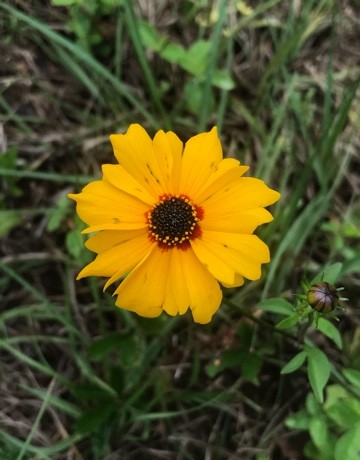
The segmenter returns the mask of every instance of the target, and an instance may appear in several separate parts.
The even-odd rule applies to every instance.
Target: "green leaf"
[[[214,74],[212,80],[212,84],[217,87],[223,90],[229,91],[235,88],[235,84],[233,80],[229,74],[222,70],[218,69],[213,72],[215,73]]]
[[[325,418],[317,416],[310,419],[309,426],[309,433],[314,444],[322,454],[323,454],[324,458],[328,458],[329,453],[330,455],[329,448],[330,443],[329,440],[329,432],[327,424]]]
[[[293,372],[302,366],[307,356],[307,355],[303,350],[296,355],[282,368],[281,373],[282,374],[288,374]]]
[[[355,387],[359,390],[360,390],[360,371],[356,369],[345,368],[342,372],[346,379]]]
[[[277,323],[275,327],[278,329],[282,330],[289,329],[295,326],[297,323],[299,319],[299,315],[296,313],[284,319],[278,323]]]
[[[331,365],[326,355],[322,351],[315,347],[308,346],[304,347],[308,357],[308,375],[310,384],[313,390],[315,396],[317,400],[321,403],[323,403],[323,391],[326,384],[330,376]]]
[[[12,229],[16,227],[22,222],[22,218],[21,213],[13,210],[0,210],[0,237],[4,237],[8,235],[11,231]]]
[[[339,431],[345,432],[354,426],[360,419],[360,398],[355,396],[350,393],[340,384],[335,384],[327,386],[327,396],[324,408],[328,417],[337,425]]]
[[[335,460],[358,460],[360,457],[360,420],[352,429],[351,429],[342,435],[335,445],[335,449],[334,456]]]
[[[328,320],[322,317],[319,317],[317,325],[317,329],[334,342],[341,351],[342,349],[342,339],[340,334],[338,330],[335,325]]]
[[[262,363],[261,357],[252,353],[250,354],[244,351],[244,357],[240,365],[242,373],[243,378],[248,381],[255,383],[257,383],[257,377],[260,371]]]
[[[51,0],[51,4],[55,6],[65,6],[76,5],[74,4],[79,3],[79,0]]]
[[[300,410],[300,411],[296,413],[291,415],[285,420],[285,426],[291,429],[304,430],[308,430],[310,419],[309,415],[306,410]]]
[[[343,263],[337,262],[333,264],[328,266],[311,281],[311,285],[322,280],[332,284],[335,284],[340,273],[342,269],[342,264]]]
[[[65,219],[67,215],[70,204],[69,198],[64,194],[58,199],[57,208],[53,210],[49,215],[47,226],[47,230],[51,232],[57,230]]]
[[[192,79],[185,84],[184,92],[187,109],[196,114],[198,114],[201,108],[201,104],[202,98],[201,99],[203,85],[198,79]],[[211,98],[211,104],[213,107],[213,98]]]
[[[167,39],[159,33],[152,25],[145,21],[137,21],[137,25],[139,32],[141,40],[144,46],[154,51],[158,52],[165,46]]]
[[[271,298],[263,300],[256,307],[266,312],[269,312],[287,316],[289,316],[293,315],[293,305],[289,303],[289,302],[282,298]]]
[[[199,40],[193,44],[187,52],[179,60],[179,65],[184,69],[190,73],[197,76],[204,75],[207,65],[208,58],[211,47],[211,43],[207,41]]]
[[[114,409],[113,403],[104,405],[98,406],[87,411],[83,413],[81,417],[78,420],[75,426],[75,433],[78,434],[84,435],[96,430],[99,426],[109,418],[112,413]]]
[[[315,397],[314,394],[310,392],[307,396],[306,399],[305,406],[308,413],[313,416],[319,416],[323,413],[323,409]]]
[[[186,50],[182,46],[177,44],[169,43],[160,51],[160,56],[164,59],[168,61],[174,63],[178,63],[182,58],[183,60],[186,53]]]
[[[76,259],[79,258],[79,257],[84,249],[84,238],[83,236],[77,228],[75,228],[67,233],[66,238],[66,246],[69,253],[72,256]]]

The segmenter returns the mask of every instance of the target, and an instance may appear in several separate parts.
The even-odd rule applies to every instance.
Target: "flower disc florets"
[[[201,230],[198,223],[203,216],[203,212],[201,208],[194,205],[186,195],[163,195],[147,214],[147,220],[149,232],[149,236],[152,241],[156,241],[161,248],[166,249],[174,247],[178,247],[185,250],[189,245],[189,241],[201,235]]]

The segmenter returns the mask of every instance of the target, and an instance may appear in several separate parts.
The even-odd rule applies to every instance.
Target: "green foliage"
[[[313,346],[305,345],[304,350],[300,352],[296,355],[282,368],[281,373],[283,374],[287,374],[297,371],[304,363],[307,359],[307,373],[310,384],[317,400],[321,403],[323,403],[323,391],[329,379],[331,370],[331,365],[326,355],[319,349]]]
[[[325,402],[321,406],[310,393],[306,401],[306,408],[288,417],[285,423],[288,428],[298,430],[305,430],[309,432],[311,441],[306,445],[305,450],[306,457],[310,459],[323,460],[343,460],[345,459],[354,460],[358,458],[360,453],[360,439],[359,435],[360,417],[360,406],[358,398],[344,388],[343,386],[337,384],[328,386]]]
[[[6,152],[3,152],[0,156],[0,170],[12,170],[16,168],[17,164],[18,152],[17,148],[14,146],[9,148]],[[22,194],[21,188],[17,185],[16,177],[4,177],[4,186],[6,193],[12,197],[20,197]],[[0,203],[6,198],[3,191],[0,195]]]

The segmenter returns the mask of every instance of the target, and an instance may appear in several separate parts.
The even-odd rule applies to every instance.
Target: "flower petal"
[[[195,202],[203,189],[210,176],[215,172],[218,165],[222,159],[222,148],[217,133],[217,129],[215,126],[210,132],[199,134],[189,139],[185,146],[182,160],[180,186],[181,193],[187,194]]]
[[[271,189],[261,180],[249,177],[242,177],[237,181],[232,183],[227,187],[223,188],[200,204],[206,209],[206,217],[210,219],[225,216],[255,208],[268,206],[276,202],[280,197],[279,193]]]
[[[164,302],[163,309],[169,314],[173,316],[177,314],[183,315],[187,311],[190,304],[190,298],[183,271],[183,267],[181,260],[184,251],[176,249],[172,249],[169,253],[170,258],[168,282]]]
[[[194,252],[198,258],[215,278],[222,283],[227,285],[232,286],[235,280],[235,272],[228,262],[220,257],[214,249],[201,238],[197,238],[191,242],[191,246]]]
[[[131,273],[127,276],[114,293],[118,295],[116,302],[116,306],[135,312],[141,316],[148,317],[160,316],[167,286],[170,260],[170,252],[160,250],[155,244],[147,258],[137,265]]]
[[[221,232],[204,231],[202,237],[192,243],[197,254],[202,263],[206,264],[210,272],[216,277],[219,271],[215,260],[219,259],[223,264],[227,264],[234,272],[251,280],[256,280],[260,278],[261,274],[261,264],[269,262],[270,260],[269,250],[266,244],[264,243],[255,235],[237,234]],[[218,279],[228,286],[233,284],[223,277]],[[215,257],[207,256],[211,252]]]
[[[108,181],[110,184],[124,192],[125,192],[137,198],[150,205],[154,204],[154,197],[147,191],[145,187],[139,184],[139,183],[133,176],[129,174],[123,166],[118,164],[114,165],[107,164],[102,166],[103,176],[104,180]]]
[[[220,208],[217,216],[209,217],[206,212],[201,224],[201,228],[204,230],[211,230],[221,232],[247,233],[249,234],[253,233],[258,226],[272,221],[273,218],[270,212],[263,208],[257,208],[244,211],[236,212],[224,214]]]
[[[151,249],[152,244],[145,233],[141,235],[114,246],[103,252],[97,255],[94,261],[86,266],[79,274],[76,279],[80,279],[89,276],[99,276],[112,277],[116,275],[114,281],[122,276],[130,270],[142,260]]]
[[[197,197],[198,204],[202,204],[202,202],[208,199],[213,195],[225,188],[229,187],[229,185],[240,178],[244,173],[248,171],[249,167],[247,166],[241,166],[239,161],[235,159],[231,158],[226,158],[219,163],[216,167],[213,173],[209,177],[207,181],[204,185],[203,190]]]
[[[161,130],[156,133],[153,142],[153,146],[158,162],[161,167],[162,177],[161,181],[164,187],[164,191],[169,194],[179,194],[179,188],[183,144],[177,136],[172,132],[165,132]]]
[[[106,251],[114,246],[141,235],[145,233],[145,229],[141,229],[137,230],[108,230],[102,231],[92,236],[85,242],[85,246],[90,250],[96,253],[100,253]]]
[[[85,186],[81,193],[77,194],[69,194],[68,196],[77,202],[77,212],[81,220],[90,225],[119,224],[126,224],[133,223],[146,225],[145,213],[149,210],[149,206],[136,198],[122,192],[105,181],[95,181]]]
[[[195,322],[203,324],[210,322],[213,315],[218,309],[221,303],[222,297],[222,293],[219,285],[217,281],[200,261],[192,250],[186,250],[181,253],[179,259],[181,261],[184,277],[188,291],[193,318]]]
[[[240,275],[237,273],[235,273],[234,283],[233,281],[233,283],[229,285],[223,282],[222,283],[223,286],[229,288],[239,287],[243,285],[244,283],[244,278]]]
[[[156,199],[164,193],[164,185],[162,182],[162,171],[155,154],[153,147],[153,142],[143,127],[137,124],[131,124],[126,134],[114,134],[110,136],[110,140],[113,146],[115,156],[119,162],[126,170],[133,177],[141,184],[146,184],[147,189],[152,195]]]

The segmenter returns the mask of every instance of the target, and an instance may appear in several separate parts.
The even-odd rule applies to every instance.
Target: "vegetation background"
[[[127,0],[0,1],[0,177],[0,275],[0,459],[27,459],[303,459],[356,460],[360,451],[360,200],[360,101],[359,97],[360,53],[360,5],[358,0],[173,1]],[[218,124],[225,152],[251,166],[251,173],[282,192],[282,199],[272,210],[277,219],[259,233],[271,245],[272,261],[264,270],[263,279],[236,290],[225,290],[224,303],[211,325],[193,325],[189,316],[146,320],[113,307],[111,295],[102,292],[102,279],[75,280],[76,274],[92,257],[83,246],[82,225],[66,195],[100,174],[100,164],[114,161],[108,137],[112,132],[123,132],[133,121],[143,124],[152,135],[159,128],[175,130],[182,140]],[[302,293],[301,280],[322,277],[345,287],[346,311],[335,310],[339,320],[321,316],[316,327],[295,294]]]

